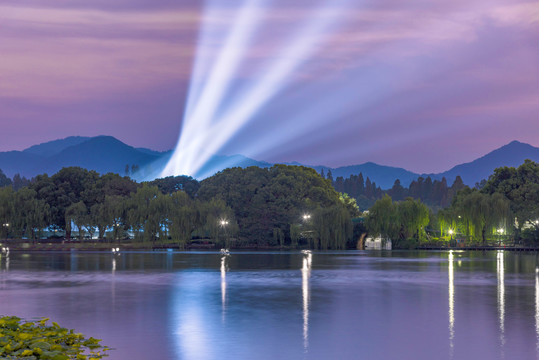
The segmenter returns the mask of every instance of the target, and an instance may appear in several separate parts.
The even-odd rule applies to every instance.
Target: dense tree
[[[150,182],[150,185],[154,185],[158,187],[160,191],[164,194],[172,194],[179,191],[182,191],[189,195],[192,199],[194,197],[200,187],[200,183],[195,179],[189,176],[171,176],[163,178],[157,179]]]
[[[516,225],[517,237],[522,232],[523,228],[530,228],[534,229],[534,239],[539,241],[539,164],[527,159],[522,165],[517,168],[503,167],[495,169],[494,173],[482,187],[481,192],[487,194],[500,194],[509,200],[511,209],[517,220]]]
[[[390,196],[386,194],[383,198],[377,201],[369,211],[366,221],[366,227],[369,233],[374,236],[380,236],[384,239],[391,239],[394,247],[399,249],[402,241],[411,239],[418,243],[426,238],[425,228],[429,222],[429,212],[427,207],[419,200],[415,200],[409,197],[402,201],[397,202],[393,202]]]
[[[3,187],[10,186],[12,183],[11,179],[10,179],[5,175],[1,169],[0,170],[0,188]]]
[[[511,232],[511,221],[512,217],[509,200],[499,193],[487,194],[474,189],[466,189],[461,191],[456,195],[450,208],[444,210],[439,212],[440,223],[442,227],[442,234],[450,230],[460,234],[472,241],[480,242],[484,245],[489,238],[494,238],[499,229],[504,229],[504,233]]]
[[[218,196],[222,198],[233,211],[239,227],[239,236],[243,241],[254,242],[261,246],[270,245],[279,245],[281,231],[287,244],[292,244],[301,239],[305,231],[299,231],[303,215],[308,214],[314,217],[324,209],[344,209],[346,221],[350,221],[350,213],[346,203],[341,200],[339,194],[331,186],[330,181],[324,179],[311,168],[280,165],[276,165],[271,168],[265,169],[256,167],[227,169],[203,181],[197,197],[205,202]],[[315,243],[313,240],[313,247],[323,247],[324,243],[318,234]],[[341,244],[327,244],[332,248],[341,248]],[[334,218],[335,224],[342,224],[341,218]],[[328,217],[327,221],[332,220]]]
[[[38,199],[35,191],[28,188],[24,188],[15,193],[13,204],[13,217],[10,226],[15,235],[21,237],[26,236],[32,239],[36,239],[41,235],[41,230],[47,226],[50,215],[50,207],[44,200]]]
[[[13,178],[12,185],[14,190],[17,191],[22,188],[30,185],[31,182],[32,181],[23,176],[21,178],[21,175],[17,173],[18,174],[15,174]]]

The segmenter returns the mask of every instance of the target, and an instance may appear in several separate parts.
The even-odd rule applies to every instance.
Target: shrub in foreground
[[[99,344],[100,340],[91,337],[87,339],[82,334],[63,328],[53,321],[51,325],[46,325],[49,319],[45,318],[36,322],[26,321],[14,316],[7,317],[0,317],[0,359],[23,359],[28,360],[39,359],[62,360],[77,359],[84,360],[101,359],[107,356],[105,353],[109,348]]]

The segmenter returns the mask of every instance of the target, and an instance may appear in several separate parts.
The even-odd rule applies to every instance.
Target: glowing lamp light
[[[499,234],[503,234],[504,230],[504,228],[498,228],[497,231]]]
[[[229,222],[226,220],[220,220],[220,225],[224,227],[224,226],[228,225]]]
[[[454,233],[453,229],[449,229],[449,234],[451,235],[455,234]]]
[[[311,216],[310,214],[304,214],[303,216],[303,220],[307,221],[308,220],[312,217]]]

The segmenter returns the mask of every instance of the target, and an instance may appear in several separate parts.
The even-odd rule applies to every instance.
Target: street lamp
[[[219,222],[221,228],[223,228],[225,237],[225,247],[229,248],[228,247],[228,241],[227,226],[229,223],[229,221],[225,219],[221,219]]]
[[[6,236],[6,241],[8,236],[9,230],[10,223],[9,225],[9,223],[5,223],[1,225],[5,228]]]
[[[499,246],[501,246],[502,236],[504,233],[505,229],[503,228],[499,228],[495,231],[497,231],[499,238]]]
[[[311,217],[311,215],[309,214],[305,214],[302,216],[304,221],[308,221]]]

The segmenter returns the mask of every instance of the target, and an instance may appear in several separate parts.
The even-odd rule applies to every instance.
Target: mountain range
[[[83,137],[76,136],[32,146],[22,151],[0,152],[0,169],[9,177],[13,177],[17,173],[28,178],[44,173],[53,174],[64,167],[77,166],[103,173],[114,172],[123,175],[134,175],[135,178],[147,177],[155,177],[171,156],[172,151],[159,152],[149,149],[132,147],[111,136]],[[439,180],[445,177],[450,186],[458,174],[466,185],[472,186],[483,179],[487,179],[495,168],[503,166],[517,167],[527,159],[539,162],[539,148],[517,141],[513,141],[471,162],[458,165],[444,172],[435,174],[419,174],[400,168],[380,165],[370,162],[362,164],[333,168],[325,166],[310,166],[318,171],[331,172],[334,178],[341,176],[345,178],[362,173],[365,179],[368,177],[383,189],[391,188],[395,180],[399,179],[405,188],[414,180],[421,176]],[[240,155],[216,155],[206,164],[197,177],[205,177],[225,168],[236,166],[245,167],[250,166],[269,167],[274,164],[256,160]],[[303,165],[298,163],[289,163],[293,165]]]

